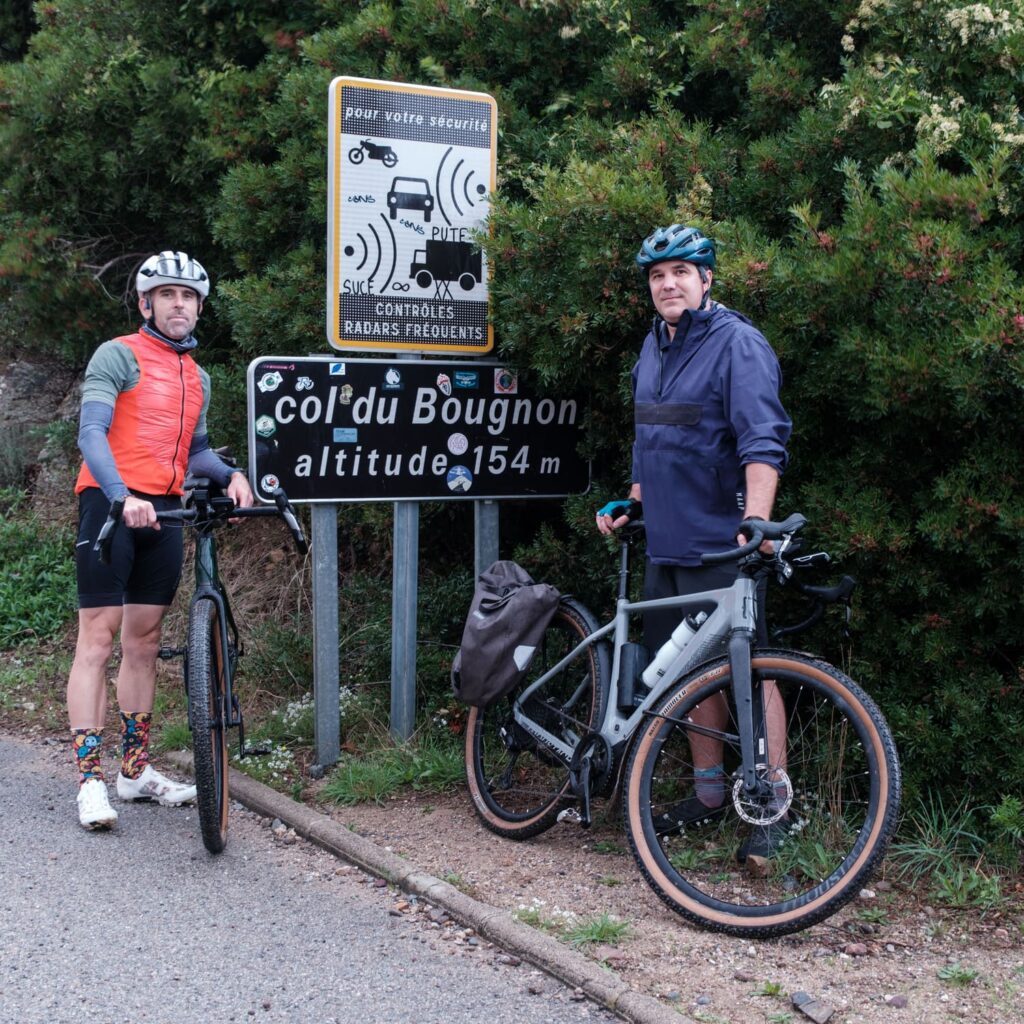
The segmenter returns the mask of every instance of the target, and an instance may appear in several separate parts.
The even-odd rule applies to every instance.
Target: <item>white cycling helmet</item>
[[[210,280],[205,270],[199,262],[191,258],[185,252],[166,250],[148,258],[141,266],[136,277],[136,289],[140,296],[157,287],[164,285],[181,285],[191,288],[197,292],[201,299],[207,298],[210,290]]]

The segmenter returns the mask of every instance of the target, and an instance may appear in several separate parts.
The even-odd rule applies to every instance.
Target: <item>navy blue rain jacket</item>
[[[744,466],[751,462],[771,464],[781,475],[788,461],[786,447],[792,424],[780,401],[781,371],[776,357],[764,336],[742,315],[716,303],[710,310],[685,312],[671,340],[663,320],[657,317],[632,371],[635,425],[632,480],[640,484],[646,525],[648,557],[657,564],[699,565],[701,553],[723,551],[735,547],[736,527],[742,519],[745,489]]]

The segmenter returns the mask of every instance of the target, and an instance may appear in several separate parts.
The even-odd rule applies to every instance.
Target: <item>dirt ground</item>
[[[999,913],[953,912],[928,904],[923,893],[910,893],[880,877],[837,916],[802,933],[771,941],[742,940],[698,930],[670,911],[649,888],[636,868],[615,809],[609,807],[589,832],[567,822],[528,842],[513,842],[491,834],[478,822],[465,793],[442,796],[406,794],[381,805],[318,806],[333,818],[482,901],[547,926],[555,935],[573,920],[581,923],[607,913],[629,923],[629,932],[615,945],[584,946],[584,952],[620,975],[636,989],[658,997],[678,1010],[682,1019],[721,1024],[803,1021],[811,1019],[792,1007],[791,995],[802,990],[833,1009],[832,1024],[967,1021],[1014,1024],[1024,1020],[1024,908],[1019,897]]]

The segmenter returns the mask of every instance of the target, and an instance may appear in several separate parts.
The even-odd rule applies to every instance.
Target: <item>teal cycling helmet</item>
[[[704,268],[714,269],[716,264],[716,254],[714,242],[703,235],[699,229],[679,224],[674,224],[668,227],[655,229],[643,242],[636,258],[636,263],[640,269],[646,271],[654,264],[670,260],[680,260],[692,263]]]

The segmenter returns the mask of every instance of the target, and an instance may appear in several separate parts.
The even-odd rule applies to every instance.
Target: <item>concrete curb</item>
[[[516,920],[510,913],[478,901],[440,879],[335,822],[331,818],[296,801],[234,769],[229,769],[229,786],[231,797],[262,816],[277,818],[294,829],[297,834],[345,860],[411,894],[421,896],[502,949],[527,961],[568,985],[578,988],[598,1004],[637,1024],[679,1024],[680,1014],[652,997],[632,990],[626,982],[556,939]],[[167,759],[182,769],[192,769],[191,755],[173,752]]]

